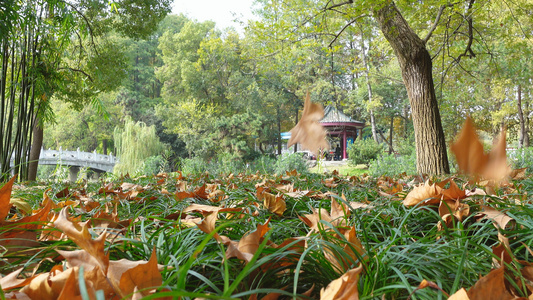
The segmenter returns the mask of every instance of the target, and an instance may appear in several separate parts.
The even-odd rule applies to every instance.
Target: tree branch
[[[453,4],[449,4],[445,5],[442,5],[439,10],[432,27],[431,26],[430,30],[426,36],[423,40],[424,44],[426,44],[429,40],[436,29],[441,17],[443,12],[444,12],[445,8],[453,6]]]
[[[84,71],[80,69],[77,69],[69,67],[66,67],[62,68],[58,68],[58,70],[63,70],[67,69],[72,71],[81,73],[85,75],[91,82],[94,82],[92,78],[89,74]]]
[[[343,27],[334,37],[334,39],[330,42],[329,47],[331,48],[332,46],[343,32],[344,30],[357,21],[361,18],[365,16],[366,15],[362,15],[354,19],[348,23],[344,26]]]
[[[330,2],[329,0],[328,2],[324,8],[324,10],[333,10],[335,8],[346,5],[351,4],[353,4],[353,0],[348,0],[346,1],[341,3],[335,4],[333,4],[333,5],[329,7],[327,6]]]

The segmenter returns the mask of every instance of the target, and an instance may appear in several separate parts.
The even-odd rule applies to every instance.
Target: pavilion
[[[327,134],[331,140],[334,138],[339,140],[342,152],[342,159],[347,159],[347,154],[346,149],[356,138],[362,135],[362,131],[365,126],[364,122],[354,120],[350,117],[341,112],[331,105],[328,105],[324,110],[324,116],[320,123],[326,130]],[[330,146],[335,150],[335,145],[333,144]]]

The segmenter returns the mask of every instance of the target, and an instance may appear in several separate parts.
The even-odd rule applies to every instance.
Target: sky
[[[202,21],[213,20],[216,24],[217,28],[222,29],[233,26],[235,28],[239,31],[242,31],[241,25],[232,21],[237,17],[247,20],[253,18],[252,9],[253,0],[174,0],[172,14],[178,14],[182,13],[190,18]]]

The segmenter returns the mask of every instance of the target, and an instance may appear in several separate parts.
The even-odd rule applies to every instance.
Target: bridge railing
[[[49,159],[58,160],[73,160],[84,161],[88,163],[93,163],[116,164],[118,161],[117,157],[116,157],[111,154],[107,155],[101,154],[96,153],[96,151],[92,152],[83,152],[79,150],[79,148],[75,151],[63,150],[60,146],[60,150],[42,149],[40,155],[39,160],[51,160]]]

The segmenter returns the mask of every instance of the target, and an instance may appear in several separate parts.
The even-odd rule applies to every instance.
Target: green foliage
[[[416,159],[416,154],[414,151],[409,154],[403,155],[399,155],[384,153],[380,155],[375,159],[369,162],[369,166],[368,173],[373,176],[378,177],[382,175],[392,176],[404,173],[404,172],[409,175],[417,174]]]
[[[411,138],[399,139],[399,140],[396,145],[395,149],[398,154],[402,156],[409,156],[416,152],[414,140],[414,136],[409,137]]]
[[[181,170],[183,174],[190,175],[195,175],[204,173],[208,171],[209,167],[209,165],[203,158],[199,157],[193,157],[191,158],[183,158],[181,161]]]
[[[356,139],[352,145],[347,149],[347,151],[350,163],[354,165],[363,164],[369,164],[371,160],[376,159],[382,150],[382,146],[370,138],[365,139]]]
[[[119,158],[119,162],[114,166],[114,173],[119,175],[128,173],[133,175],[139,173],[143,168],[143,164],[147,158],[161,154],[166,146],[162,144],[156,134],[154,126],[146,126],[146,124],[139,122],[135,122],[130,119],[127,119],[123,129],[116,127],[114,133],[114,138],[117,156]]]
[[[276,174],[281,175],[285,174],[285,172],[295,170],[299,173],[304,174],[309,173],[308,167],[307,160],[303,158],[302,153],[285,153],[279,156],[278,156],[275,164],[274,171]]]
[[[144,161],[141,168],[140,174],[149,175],[155,175],[161,172],[168,172],[169,170],[168,161],[161,155],[157,155],[155,156],[151,156],[144,160]]]
[[[514,169],[525,168],[527,168],[527,173],[532,175],[533,171],[533,147],[523,147],[525,148],[520,148],[513,151],[509,153],[509,155],[512,165]]]

